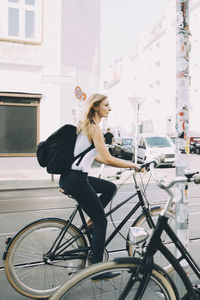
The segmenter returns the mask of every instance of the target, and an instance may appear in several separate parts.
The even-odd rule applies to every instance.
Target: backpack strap
[[[95,148],[94,143],[92,143],[88,148],[79,154],[74,158],[74,162],[77,158],[81,157],[80,158],[76,164],[76,166],[80,166],[79,165],[81,162],[83,158],[88,152],[94,148]]]

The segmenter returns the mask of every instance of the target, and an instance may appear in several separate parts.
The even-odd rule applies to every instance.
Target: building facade
[[[134,135],[135,131],[135,120],[138,120],[138,131],[143,132],[162,133],[170,135],[175,135],[176,131],[176,38],[176,1],[169,0],[164,17],[153,27],[149,29],[139,40],[135,51],[131,57],[122,58],[115,63],[110,71],[110,77],[105,84],[105,88],[113,104],[114,116],[113,120],[110,120],[114,127],[118,126],[122,133],[128,135]],[[191,35],[190,40],[191,47],[190,52],[190,93],[189,120],[190,132],[200,134],[199,114],[200,108],[200,87],[199,89],[200,75],[199,69],[200,67],[199,59],[200,51],[200,34],[198,29],[200,25],[200,2],[196,0],[190,0],[190,18],[189,22]],[[116,69],[119,69],[117,80],[114,75]],[[115,101],[120,105],[114,106]]]
[[[35,156],[36,145],[41,140],[45,139],[51,133],[65,123],[75,123],[82,102],[75,97],[75,89],[77,85],[87,97],[93,90],[98,91],[100,86],[100,0],[89,1],[85,0],[0,0],[0,129],[0,157],[27,156]]]

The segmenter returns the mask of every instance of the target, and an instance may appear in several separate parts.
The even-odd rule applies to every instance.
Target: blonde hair
[[[93,119],[94,115],[95,115],[95,111],[94,107],[95,107],[99,106],[101,102],[105,100],[107,97],[107,96],[100,94],[92,94],[87,100],[85,104],[85,113],[83,119],[84,120],[79,121],[77,128],[77,133],[78,135],[81,131],[84,134],[88,135],[89,134],[92,127],[95,123]]]

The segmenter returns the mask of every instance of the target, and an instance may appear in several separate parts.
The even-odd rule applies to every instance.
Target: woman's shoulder
[[[90,132],[88,132],[92,135],[101,133],[101,130],[98,124],[94,123],[96,124],[92,124],[92,126],[90,128]]]
[[[99,136],[100,133],[101,135],[101,130],[98,124],[92,124],[92,126],[90,126],[90,128],[88,132],[88,139],[90,142],[94,140],[94,138]]]

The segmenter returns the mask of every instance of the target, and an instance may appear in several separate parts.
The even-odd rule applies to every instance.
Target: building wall
[[[1,31],[1,28],[4,28],[7,21],[6,16],[7,0],[4,0],[0,5],[0,79],[0,92],[41,94],[41,98],[39,106],[38,141],[44,139],[60,126],[66,123],[75,123],[77,120],[79,105],[78,101],[75,97],[74,91],[76,86],[80,86],[87,95],[99,90],[100,70],[100,0],[87,1],[85,0],[61,0],[57,1],[53,0],[37,0],[38,5],[42,4],[40,29],[41,33],[40,39],[35,42],[31,42],[17,38],[13,38],[5,37],[5,32]]]
[[[68,84],[68,88],[71,84],[71,89],[67,89],[65,85],[61,86],[62,92],[62,106],[65,105],[65,115],[62,111],[62,119],[64,123],[65,116],[68,121],[73,122],[77,120],[79,114],[78,109],[78,101],[74,96],[74,90],[76,86],[80,87],[84,93],[88,96],[93,93],[99,91],[100,87],[100,34],[101,30],[100,11],[100,0],[95,0],[91,1],[85,0],[76,0],[72,1],[64,0],[62,2],[61,32],[61,76],[67,76],[72,73],[73,80]]]
[[[133,125],[136,114],[136,99],[143,99],[142,103],[139,110],[139,121],[142,125],[143,132],[165,133],[171,135],[175,134],[176,119],[176,1],[169,0],[165,15],[155,26],[146,32],[138,43],[135,53],[128,59],[122,59],[122,71],[116,84],[119,89],[124,89],[123,105],[126,106],[130,101],[132,97],[132,119]],[[196,132],[200,133],[199,115],[200,107],[200,90],[199,86],[200,76],[200,65],[199,61],[200,49],[200,34],[198,29],[200,25],[200,3],[196,0],[190,1],[190,27],[191,35],[190,40],[191,44],[190,61],[190,74],[191,78],[190,93],[190,133]],[[111,85],[112,77],[107,81],[107,93],[112,97],[112,91],[116,89],[115,85]],[[127,119],[131,120],[131,113],[127,108]],[[126,127],[125,122],[122,118],[119,121],[120,125]],[[134,135],[134,125],[132,130],[129,132]],[[119,114],[120,111],[115,113]],[[114,65],[112,68],[115,69]]]

